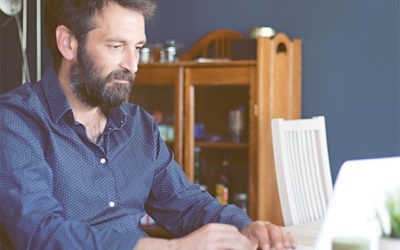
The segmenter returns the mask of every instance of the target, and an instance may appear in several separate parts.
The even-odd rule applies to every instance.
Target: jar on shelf
[[[233,200],[234,204],[240,208],[247,214],[247,199],[248,201],[247,194],[245,193],[236,193],[233,198]]]

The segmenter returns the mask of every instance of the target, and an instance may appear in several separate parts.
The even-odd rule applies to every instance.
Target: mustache
[[[136,76],[136,74],[134,73],[132,73],[126,70],[118,70],[110,73],[107,77],[107,81],[110,81],[115,79],[124,80],[131,82],[133,82]]]

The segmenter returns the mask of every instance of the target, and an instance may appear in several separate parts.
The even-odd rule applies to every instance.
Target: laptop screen
[[[348,161],[343,164],[339,172],[334,188],[333,195],[328,207],[327,213],[318,236],[315,249],[331,249],[333,239],[340,237],[348,237],[363,238],[368,240],[370,245],[370,250],[374,250],[378,249],[378,241],[381,235],[382,229],[380,222],[377,215],[379,210],[384,204],[386,195],[392,190],[400,187],[400,157],[369,159]]]

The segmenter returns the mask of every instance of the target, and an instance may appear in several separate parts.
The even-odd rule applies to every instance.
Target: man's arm
[[[14,100],[0,100],[0,160],[0,222],[5,236],[13,244],[9,248],[22,249],[55,249],[59,248],[70,249],[132,249],[139,237],[121,234],[112,230],[107,230],[95,228],[86,223],[65,218],[62,204],[53,196],[53,173],[44,156],[51,153],[49,143],[44,138],[44,128],[41,124],[41,118],[37,116],[33,110],[25,110],[31,104],[26,102],[24,106],[11,104]]]
[[[177,237],[184,236],[209,223],[216,223],[229,224],[234,226],[239,230],[251,223],[251,219],[239,208],[233,205],[222,205],[213,197],[208,192],[202,191],[198,185],[194,185],[190,182],[180,166],[175,161],[172,153],[156,132],[154,140],[158,141],[159,149],[154,164],[155,172],[150,194],[146,202],[145,207],[147,211],[156,221],[160,225]]]

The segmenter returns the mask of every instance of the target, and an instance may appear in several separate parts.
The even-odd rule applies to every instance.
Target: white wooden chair
[[[283,218],[285,226],[299,224],[317,220],[323,219],[326,212],[328,203],[332,194],[333,187],[328,154],[325,124],[325,119],[322,115],[314,118],[293,120],[272,119],[272,133],[275,167]]]

